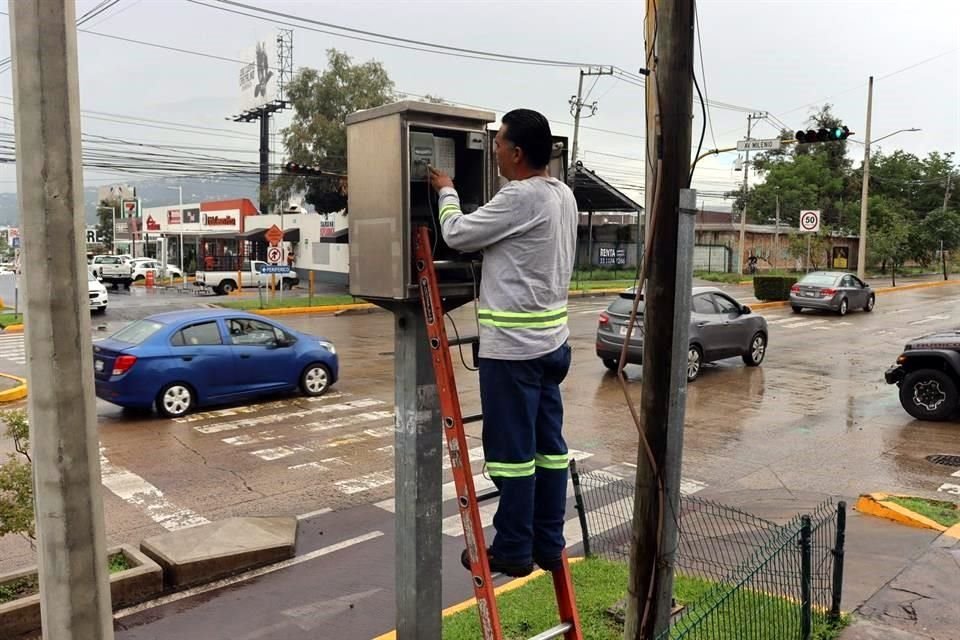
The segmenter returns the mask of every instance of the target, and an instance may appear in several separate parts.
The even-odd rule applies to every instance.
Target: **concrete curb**
[[[949,528],[893,502],[887,500],[894,495],[883,493],[872,493],[860,495],[855,507],[857,511],[903,524],[914,527],[935,530],[946,536],[960,539],[960,524]]]
[[[3,333],[19,333],[24,331],[24,324],[11,324],[3,328]]]
[[[9,374],[0,373],[0,376],[16,381],[20,384],[12,388],[0,392],[0,403],[5,403],[17,401],[26,397],[28,393],[27,380],[23,378]]]
[[[960,280],[949,280],[947,281],[924,282],[901,285],[896,287],[887,287],[874,289],[874,293],[879,294],[884,294],[912,290],[938,287],[960,283]],[[772,302],[762,302],[750,305],[751,309],[758,309],[758,310],[790,306],[788,301],[776,301]]]
[[[546,573],[545,571],[538,569],[527,576],[521,578],[517,578],[495,588],[495,593],[497,596],[517,589],[523,586]],[[442,612],[442,617],[447,617],[468,609],[476,605],[476,598],[472,598],[446,608]],[[395,629],[372,639],[373,640],[394,640],[397,638]],[[581,557],[569,558],[568,563],[573,564],[583,560],[582,556]]]

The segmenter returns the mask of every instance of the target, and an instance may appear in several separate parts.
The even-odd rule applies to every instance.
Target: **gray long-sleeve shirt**
[[[529,360],[548,354],[560,347],[568,339],[567,314],[568,290],[575,258],[578,216],[575,198],[569,187],[555,178],[532,177],[524,180],[509,182],[484,206],[469,214],[461,213],[458,193],[450,187],[441,190],[439,201],[441,229],[445,241],[452,248],[467,252],[483,250],[482,279],[479,294],[480,357],[507,360]]]

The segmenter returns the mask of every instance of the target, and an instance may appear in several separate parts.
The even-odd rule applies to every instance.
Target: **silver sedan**
[[[808,274],[791,288],[790,303],[793,311],[798,314],[804,309],[815,309],[831,311],[844,315],[851,309],[861,309],[869,313],[874,309],[876,298],[875,293],[869,285],[851,273],[822,271]]]

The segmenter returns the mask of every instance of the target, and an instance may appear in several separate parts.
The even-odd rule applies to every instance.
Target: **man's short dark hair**
[[[546,167],[549,163],[552,151],[552,135],[548,121],[541,113],[528,109],[516,109],[506,113],[500,121],[507,127],[504,137],[512,143],[524,151],[524,155],[528,163],[532,168],[539,169]]]

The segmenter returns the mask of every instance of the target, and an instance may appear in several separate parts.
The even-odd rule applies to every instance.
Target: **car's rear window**
[[[828,286],[833,285],[836,281],[838,277],[834,276],[821,274],[814,274],[807,276],[800,281],[800,284],[804,285],[823,286]]]
[[[143,342],[163,327],[163,324],[149,320],[139,320],[112,335],[111,339],[132,344],[139,344]]]
[[[611,313],[628,316],[632,312],[632,308],[634,303],[632,299],[621,297],[619,297],[613,301],[608,308],[607,311]],[[638,314],[642,315],[644,310],[644,302],[641,301],[638,308]]]

